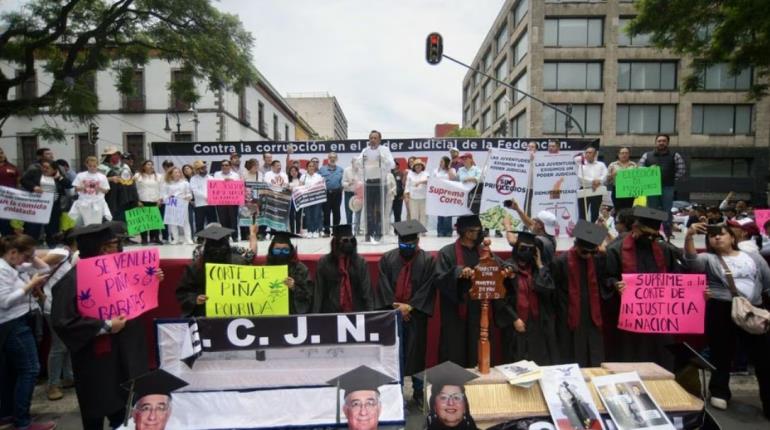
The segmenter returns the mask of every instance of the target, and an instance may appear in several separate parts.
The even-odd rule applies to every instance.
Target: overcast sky
[[[385,137],[431,137],[435,123],[461,122],[462,80],[467,70],[445,60],[436,67],[425,62],[425,38],[429,32],[438,31],[444,36],[444,53],[470,63],[501,7],[503,0],[391,0],[385,1],[363,0],[225,0],[218,4],[221,9],[238,15],[246,28],[255,38],[254,58],[258,69],[281,94],[301,92],[327,92],[336,96],[348,121],[349,138],[366,138],[370,129],[380,129]]]

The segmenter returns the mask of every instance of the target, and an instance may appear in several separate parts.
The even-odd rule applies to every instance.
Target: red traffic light
[[[442,36],[438,33],[434,32],[429,34],[426,43],[426,59],[429,64],[434,65],[439,64],[442,58],[443,46],[443,40]]]

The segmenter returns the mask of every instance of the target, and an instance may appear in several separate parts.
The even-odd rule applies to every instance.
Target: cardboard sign
[[[493,258],[482,258],[479,263],[474,269],[475,273],[472,283],[472,287],[469,293],[470,298],[474,300],[496,300],[505,297],[505,289],[503,286],[504,275],[501,268]]]
[[[657,196],[662,194],[661,174],[659,165],[658,166],[643,167],[620,170],[616,175],[615,184],[616,197],[620,198],[624,198],[644,196]]]
[[[130,236],[134,236],[140,233],[153,230],[161,230],[165,228],[163,219],[157,206],[148,206],[146,207],[139,207],[126,211],[125,213],[128,235]]]
[[[468,206],[468,200],[471,190],[474,188],[472,184],[463,184],[459,182],[439,178],[431,177],[428,179],[426,199],[426,214],[440,216],[460,216],[473,214]]]
[[[623,277],[626,287],[622,294],[618,328],[629,332],[647,333],[703,334],[704,330],[706,275],[686,274],[648,273],[646,274],[624,274]]]
[[[79,260],[77,264],[77,306],[81,315],[101,320],[107,320],[120,316],[132,319],[158,306],[158,296],[159,280],[157,276],[160,258],[157,247],[111,254]]]
[[[0,219],[16,220],[33,223],[42,224],[48,224],[50,221],[50,217],[54,199],[54,193],[40,193],[28,192],[8,187],[0,186]]]
[[[188,222],[187,218],[188,214],[188,200],[180,199],[174,196],[171,196],[165,199],[164,219],[163,220],[166,225],[179,226],[183,226]]]
[[[768,234],[764,226],[767,221],[770,220],[770,209],[764,209],[760,210],[755,208],[754,213],[755,217],[755,221],[762,234],[766,235]]]
[[[211,179],[207,181],[207,192],[208,204],[213,206],[232,205],[243,205],[245,200],[245,185],[243,180],[219,180]]]
[[[254,266],[219,264],[211,264],[207,263],[205,267],[206,273],[206,313],[207,317],[228,316],[246,316],[289,315],[289,291],[284,282],[288,275],[288,266]]]

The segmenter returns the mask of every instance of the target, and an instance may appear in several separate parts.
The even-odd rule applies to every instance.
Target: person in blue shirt
[[[340,208],[342,200],[342,190],[343,168],[337,165],[337,155],[334,151],[327,155],[327,164],[320,168],[319,173],[325,180],[326,190],[326,203],[323,204],[323,213],[324,237],[328,237],[330,233],[330,227],[340,225]]]

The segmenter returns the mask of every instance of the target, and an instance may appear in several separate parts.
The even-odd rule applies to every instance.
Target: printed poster
[[[503,202],[509,200],[515,200],[520,207],[524,209],[529,189],[529,177],[531,161],[531,154],[527,152],[498,149],[492,149],[487,162],[481,194],[480,215],[483,227],[498,230],[504,230],[502,220],[507,216],[512,219],[512,226],[515,231],[522,228],[521,221],[516,212],[503,206]]]
[[[540,383],[541,389],[556,429],[561,430],[579,430],[583,429],[600,430],[605,428],[602,422],[601,417],[594,403],[590,392],[584,380],[581,370],[577,364],[541,367],[543,373]]]
[[[600,397],[618,430],[674,430],[674,426],[670,422],[666,414],[658,405],[648,391],[636,372],[631,372],[597,377],[593,377],[592,381]]]
[[[552,212],[555,216],[558,223],[555,236],[566,237],[572,237],[572,233],[578,220],[577,191],[579,187],[573,152],[562,152],[555,154],[544,152],[537,152],[535,156],[533,178],[533,192],[531,212],[533,217],[542,210]]]

